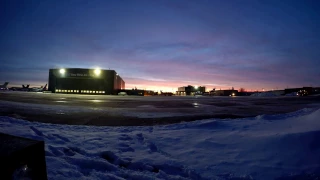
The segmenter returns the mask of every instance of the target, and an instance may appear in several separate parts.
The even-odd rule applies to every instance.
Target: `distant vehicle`
[[[47,84],[44,85],[46,86],[37,87],[33,87],[29,89],[29,91],[34,92],[42,92],[47,90]]]
[[[8,90],[7,86],[9,83],[10,82],[6,82],[2,85],[0,85],[0,90]]]
[[[125,92],[119,92],[118,95],[126,96],[128,94]]]

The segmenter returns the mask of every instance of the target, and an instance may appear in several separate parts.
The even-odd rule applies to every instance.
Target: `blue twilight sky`
[[[115,69],[126,82],[126,88],[136,87],[157,90],[176,90],[177,86],[192,85],[203,85],[209,88],[238,88],[243,87],[247,89],[279,89],[289,87],[314,86],[320,86],[320,1],[292,0],[229,0],[225,1],[203,0],[144,0],[111,0],[1,0],[0,5],[0,82],[9,81],[11,85],[29,84],[36,86],[47,83],[48,77],[48,69],[64,67]]]

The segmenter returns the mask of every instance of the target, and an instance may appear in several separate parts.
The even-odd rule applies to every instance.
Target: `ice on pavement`
[[[37,111],[43,112],[43,111],[51,113],[53,112],[57,114],[65,114],[69,112],[73,113],[86,112],[91,112],[100,113],[102,112],[117,116],[118,115],[131,117],[148,118],[172,117],[179,116],[185,116],[186,114],[185,113],[167,112],[162,112],[150,111],[144,112],[139,110],[151,109],[155,110],[158,108],[156,108],[152,105],[144,105],[138,106],[135,108],[114,108],[102,107],[72,106],[68,106],[68,105],[67,101],[59,100],[60,105],[33,104],[20,102],[1,101],[0,106],[0,110],[5,108],[18,107],[24,109],[26,111],[30,110],[34,110],[34,113],[37,113]],[[193,113],[195,115],[200,113]],[[98,101],[100,100],[95,100]]]
[[[227,120],[212,119],[161,126],[137,127],[105,127],[47,124],[43,123],[31,122],[4,116],[0,117],[0,132],[45,141],[47,171],[49,179],[159,179],[269,179],[299,176],[300,177],[311,176],[320,172],[320,109],[313,109],[309,108],[292,113],[276,115],[262,115],[252,118]]]

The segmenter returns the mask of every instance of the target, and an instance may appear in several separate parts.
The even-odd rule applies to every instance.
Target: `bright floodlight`
[[[97,69],[94,70],[94,72],[97,76],[100,75],[101,71],[101,70],[97,68]]]
[[[60,72],[62,74],[66,73],[65,72],[65,69],[60,69],[59,73]]]
[[[195,89],[199,88],[197,87],[199,86],[195,86]]]

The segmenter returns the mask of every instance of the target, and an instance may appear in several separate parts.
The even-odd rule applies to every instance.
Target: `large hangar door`
[[[88,79],[70,78],[58,78],[57,81],[56,85],[56,89],[75,90],[102,90],[100,91],[105,90],[105,83],[103,79]]]

